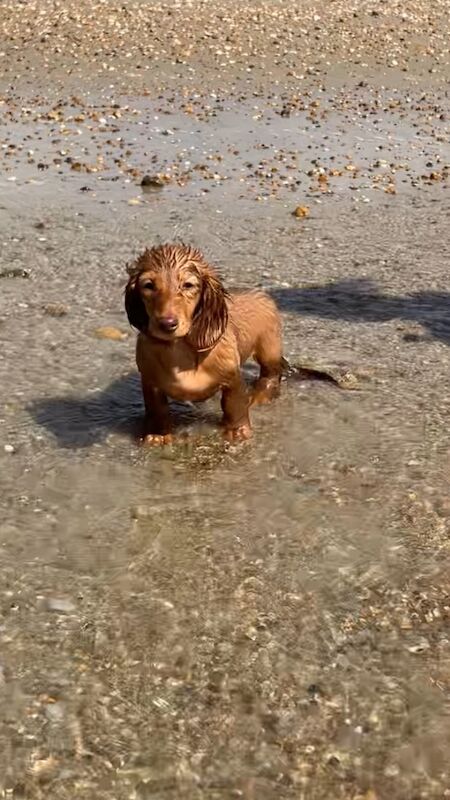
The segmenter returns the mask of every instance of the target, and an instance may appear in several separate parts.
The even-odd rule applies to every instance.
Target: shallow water
[[[199,180],[144,196],[136,184],[46,173],[31,185],[29,168],[18,159],[15,182],[2,181],[2,268],[25,268],[29,277],[1,277],[0,382],[3,388],[0,453],[2,602],[0,679],[4,702],[0,754],[1,790],[12,797],[161,798],[442,798],[449,781],[448,487],[448,230],[449,205],[445,183],[406,190],[396,198],[372,191],[367,204],[363,180],[354,196],[345,177],[337,196],[309,195],[310,218],[296,221],[290,213],[299,196],[284,186],[273,201],[238,200],[240,165],[216,194],[205,196]],[[221,269],[228,286],[265,286],[283,310],[286,356],[295,363],[344,364],[359,377],[359,391],[351,392],[320,383],[285,382],[280,400],[253,413],[255,437],[247,446],[227,448],[217,435],[218,402],[177,411],[191,441],[163,452],[141,450],[134,440],[143,408],[133,362],[134,340],[123,311],[125,264],[145,244],[176,238],[194,241]],[[254,144],[247,112],[236,110],[203,124],[219,149],[231,148],[239,131],[244,159]],[[260,133],[271,154],[276,140],[285,152],[298,144],[295,119],[276,120]],[[157,162],[172,161],[174,147],[186,151],[191,130],[158,139]],[[121,341],[99,341],[94,334],[99,325],[114,325],[128,335]],[[366,164],[377,154],[369,134],[359,155]],[[425,143],[411,168],[418,171],[433,144]],[[53,317],[47,304],[66,304],[66,315]],[[407,126],[398,148],[410,157]],[[79,194],[86,179],[96,191]]]

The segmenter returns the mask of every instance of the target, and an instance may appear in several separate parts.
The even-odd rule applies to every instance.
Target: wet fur
[[[252,292],[228,295],[217,275],[198,250],[184,245],[163,245],[144,252],[131,267],[125,293],[125,307],[130,322],[139,332],[136,351],[136,360],[141,376],[146,412],[145,440],[150,444],[164,444],[172,441],[168,397],[179,400],[202,401],[220,391],[225,435],[230,441],[249,438],[251,434],[249,408],[252,403],[267,403],[278,393],[283,363],[280,315],[273,301],[262,292]],[[260,376],[250,394],[241,377],[241,367],[252,356],[260,366]],[[162,333],[157,324],[169,317],[178,319],[178,329],[172,334]]]

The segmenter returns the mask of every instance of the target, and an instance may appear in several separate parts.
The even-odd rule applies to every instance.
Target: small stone
[[[76,606],[69,600],[62,598],[51,597],[45,599],[45,609],[50,612],[62,614],[70,614],[76,612]]]
[[[50,303],[43,306],[44,312],[50,316],[58,318],[64,316],[68,313],[68,308],[66,305],[57,303]]]
[[[15,450],[14,446],[10,444],[6,444],[5,446],[4,444],[4,451],[11,454],[15,452]]]
[[[441,497],[436,500],[435,508],[438,515],[442,517],[450,517],[450,499],[445,497]]]
[[[28,270],[20,267],[7,267],[7,268],[0,270],[0,278],[15,278],[19,277],[24,278],[29,278],[30,274]]]
[[[98,328],[94,331],[94,335],[100,339],[106,339],[114,341],[121,341],[127,338],[128,334],[118,329],[111,326],[103,326]]]
[[[147,506],[142,505],[138,505],[131,509],[131,515],[132,519],[136,520],[143,519],[148,519],[152,514],[152,509]]]
[[[336,381],[341,388],[349,390],[353,390],[359,388],[359,384],[358,379],[354,374],[348,371],[346,371],[340,375],[336,375]]]
[[[163,188],[165,184],[163,180],[158,176],[145,175],[141,181],[141,187],[146,188],[159,189]]]
[[[316,700],[321,697],[323,696],[323,692],[320,686],[316,684],[312,684],[308,686],[307,691],[308,695],[314,700]]]
[[[413,654],[420,654],[430,649],[430,645],[428,641],[423,638],[416,644],[408,647],[408,651]]]
[[[310,212],[310,211],[309,207],[305,206],[297,206],[293,212],[293,216],[297,218],[304,218],[309,216]]]
[[[50,776],[55,770],[58,765],[57,759],[53,756],[49,756],[45,758],[33,760],[29,767],[29,772],[33,775],[37,777],[42,778],[45,776]]]
[[[59,701],[50,703],[46,706],[45,711],[46,716],[49,721],[56,724],[62,722],[64,718],[65,714],[64,704]]]
[[[398,776],[400,771],[398,766],[394,764],[386,767],[384,771],[384,776],[393,778]]]
[[[351,665],[349,660],[345,654],[341,653],[339,653],[336,658],[336,666],[340,667],[340,668],[345,670],[349,669]]]
[[[106,649],[109,644],[108,636],[102,631],[96,631],[94,639],[94,650],[97,654],[102,652]]]

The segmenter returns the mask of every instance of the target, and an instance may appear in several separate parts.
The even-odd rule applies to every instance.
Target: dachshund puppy
[[[130,324],[138,330],[136,360],[141,376],[146,413],[144,442],[153,446],[173,442],[167,398],[183,401],[204,401],[220,390],[225,437],[230,441],[244,440],[251,436],[249,406],[253,403],[266,403],[278,394],[283,362],[280,317],[274,302],[260,291],[229,295],[217,276],[198,250],[188,246],[166,244],[144,252],[129,270],[129,279],[125,292],[125,306]],[[260,366],[260,375],[250,395],[242,378],[240,368],[252,356]]]

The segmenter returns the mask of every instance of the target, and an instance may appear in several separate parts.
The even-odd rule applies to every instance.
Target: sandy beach
[[[449,2],[253,2],[24,2],[0,2],[0,512],[0,796],[17,800],[331,800],[441,800],[450,795],[449,460],[450,288]],[[282,310],[286,356],[292,364],[308,364],[343,378],[341,384],[286,380],[279,401],[253,413],[254,438],[249,446],[225,447],[218,434],[219,403],[174,408],[181,429],[190,432],[190,441],[156,453],[138,447],[135,436],[143,410],[134,361],[135,338],[122,307],[127,264],[147,245],[180,239],[200,247],[230,288],[265,288]]]

